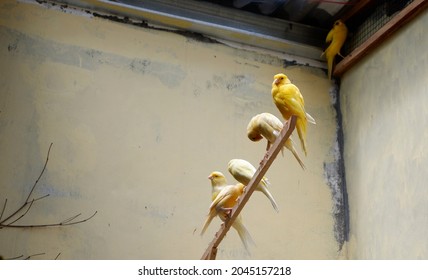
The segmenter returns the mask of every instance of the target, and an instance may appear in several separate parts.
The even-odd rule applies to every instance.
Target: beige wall
[[[244,158],[257,165],[264,155],[265,143],[253,143],[246,139],[246,125],[252,116],[265,111],[279,115],[271,100],[270,89],[273,75],[283,71],[283,61],[277,57],[259,52],[241,50],[221,44],[205,43],[177,34],[132,26],[36,5],[8,0],[0,3],[0,203],[8,199],[6,214],[21,204],[42,169],[49,144],[54,143],[47,169],[35,192],[35,196],[50,194],[50,198],[37,202],[21,223],[43,223],[56,222],[78,213],[84,218],[98,211],[94,219],[82,224],[68,227],[40,229],[0,229],[0,254],[6,257],[45,253],[37,258],[51,259],[61,252],[61,259],[199,259],[221,223],[217,219],[202,238],[198,235],[210,205],[210,185],[207,176],[213,170],[226,171],[227,162],[232,158]],[[248,257],[235,232],[231,231],[219,248],[218,259],[334,259],[338,257],[338,244],[335,239],[332,195],[325,178],[324,164],[334,161],[333,148],[335,141],[335,116],[328,91],[331,86],[323,71],[307,67],[294,66],[285,70],[305,95],[308,110],[319,123],[308,128],[309,155],[305,160],[308,169],[303,172],[288,152],[284,158],[278,157],[267,174],[272,184],[271,190],[280,207],[280,214],[275,213],[269,202],[259,193],[255,193],[243,213],[246,224],[257,245]]]
[[[428,146],[428,51],[428,39],[426,35],[428,23],[428,10],[410,23],[402,28],[399,32],[351,69],[343,78],[341,88],[343,118],[345,141],[345,166],[350,208],[350,230],[349,259],[428,259],[428,190],[427,186]]]

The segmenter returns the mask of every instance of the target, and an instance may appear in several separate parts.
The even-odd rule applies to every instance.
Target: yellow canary
[[[227,181],[223,173],[222,173],[218,171],[213,171],[208,177],[208,178],[211,182],[212,190],[212,201],[214,201],[220,191],[226,186],[227,186]]]
[[[326,50],[322,54],[321,56],[325,55],[327,61],[328,71],[328,78],[331,79],[332,73],[333,64],[335,56],[338,54],[343,57],[340,53],[340,51],[345,41],[347,36],[348,30],[346,26],[342,20],[336,20],[332,28],[329,32],[326,38],[326,43],[330,43]]]
[[[228,170],[237,181],[245,185],[249,185],[248,184],[256,172],[256,168],[252,164],[245,160],[241,159],[231,159],[228,164]],[[274,209],[279,213],[279,210],[276,202],[272,195],[268,189],[268,187],[270,184],[267,178],[263,177],[256,189],[257,191],[261,191],[270,201]]]
[[[292,115],[295,115],[297,118],[296,123],[296,127],[303,151],[307,156],[306,137],[306,132],[307,122],[314,123],[315,125],[315,120],[308,114],[306,112],[304,106],[304,100],[302,95],[298,87],[291,83],[291,82],[285,74],[281,73],[275,75],[271,91],[274,103],[282,115],[285,120],[289,120]]]
[[[209,175],[208,179],[210,179],[212,187],[212,202],[216,199],[219,193],[225,188],[230,186],[227,185],[227,181],[224,175],[221,172],[215,171]],[[243,223],[241,214],[239,214],[234,222],[232,226],[237,232],[245,248],[249,251],[249,244],[255,244],[249,232]],[[224,211],[218,211],[217,214],[224,223],[228,217],[228,213]],[[206,227],[208,226],[211,221],[209,221]]]
[[[283,127],[283,123],[275,116],[269,113],[262,113],[253,117],[250,121],[247,127],[247,134],[248,138],[252,141],[259,141],[264,137],[267,141],[267,151],[275,141],[279,135]],[[291,136],[285,141],[284,147],[291,151],[294,156],[302,168],[305,169],[305,165],[299,156],[294,146],[294,143]],[[283,148],[280,149],[283,155]]]

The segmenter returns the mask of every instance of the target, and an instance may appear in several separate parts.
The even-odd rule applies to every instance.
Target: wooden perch
[[[288,122],[288,125],[285,123],[279,137],[277,138],[275,142],[268,151],[267,151],[256,172],[246,187],[244,192],[241,196],[238,202],[231,211],[230,218],[225,221],[221,226],[219,230],[201,258],[203,260],[212,260],[216,258],[217,248],[223,239],[237,217],[247,202],[261,180],[264,176],[281,149],[284,145],[285,141],[289,138],[295,128],[296,124],[296,116],[292,116]]]

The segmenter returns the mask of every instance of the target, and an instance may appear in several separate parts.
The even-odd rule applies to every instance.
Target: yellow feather
[[[345,41],[347,36],[348,30],[345,24],[341,20],[337,20],[334,24],[333,28],[331,29],[326,38],[326,43],[331,42],[327,49],[323,53],[322,55],[325,55],[327,61],[328,71],[328,78],[331,79],[334,60],[337,54],[341,55],[340,51]]]
[[[274,103],[282,115],[285,120],[289,120],[292,115],[297,117],[296,125],[296,129],[298,133],[303,151],[307,156],[306,133],[306,128],[308,120],[307,116],[309,116],[305,110],[303,97],[298,87],[291,83],[291,82],[285,74],[281,73],[274,76],[274,81],[272,84],[272,89],[271,91]],[[310,118],[312,123],[315,123],[315,121],[311,116]]]
[[[229,185],[227,185],[227,181],[224,175],[220,172],[214,171],[207,177],[211,180],[212,190],[212,204],[216,200],[218,196],[223,189],[232,187]],[[241,214],[240,213],[232,225],[232,226],[237,232],[243,244],[247,251],[249,251],[249,244],[255,244],[250,234],[243,223]],[[204,233],[214,217],[217,215],[224,223],[228,217],[227,213],[224,211],[218,211],[215,207],[213,208],[210,207],[210,211],[202,230],[201,235]],[[243,189],[243,184],[238,185],[242,185],[242,191]],[[237,186],[240,188],[241,186]]]
[[[262,113],[253,117],[250,121],[247,127],[247,135],[250,140],[254,141],[258,141],[264,138],[268,141],[267,149],[275,142],[283,127],[283,123],[275,116],[269,113]],[[305,165],[298,154],[294,146],[291,136],[285,141],[284,147],[291,151],[292,153],[303,169],[305,169]],[[283,152],[283,147],[280,151]]]
[[[241,159],[231,159],[228,164],[228,170],[235,179],[239,182],[245,185],[249,185],[248,184],[256,172],[256,168],[252,164],[245,160]],[[268,189],[269,182],[267,178],[263,177],[255,190],[262,192],[270,201],[274,209],[279,213],[279,210],[276,202],[272,195]]]

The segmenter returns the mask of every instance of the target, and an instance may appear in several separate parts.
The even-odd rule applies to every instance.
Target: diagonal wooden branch
[[[216,258],[217,248],[236,219],[263,177],[273,162],[286,141],[290,136],[295,128],[296,124],[296,116],[292,116],[289,121],[285,123],[279,137],[277,138],[275,142],[266,153],[257,170],[253,177],[248,184],[243,195],[242,194],[238,202],[232,210],[229,218],[223,223],[201,258],[203,260],[212,260]]]

